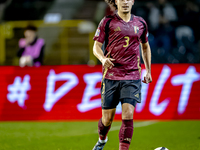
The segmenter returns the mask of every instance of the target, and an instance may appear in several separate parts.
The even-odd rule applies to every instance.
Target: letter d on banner
[[[56,102],[62,97],[66,94],[77,85],[79,81],[77,77],[74,73],[68,72],[64,72],[56,75],[54,70],[50,70],[49,76],[47,78],[47,86],[45,102],[43,106],[46,111],[51,111],[51,110]],[[56,81],[62,81],[64,80],[68,81],[65,83],[55,91],[55,85]]]

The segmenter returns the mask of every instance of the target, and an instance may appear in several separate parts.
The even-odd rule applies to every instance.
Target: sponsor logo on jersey
[[[99,28],[98,30],[97,28],[95,35],[95,36],[99,36],[100,32]]]
[[[116,27],[118,28],[114,29],[114,31],[121,31],[120,27]]]

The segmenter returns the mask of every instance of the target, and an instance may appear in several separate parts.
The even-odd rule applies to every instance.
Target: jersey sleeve
[[[105,39],[105,35],[106,35],[105,31],[106,17],[104,17],[99,24],[94,37],[93,40],[97,41],[101,43],[104,43]]]
[[[140,22],[143,24],[143,29],[142,27],[143,30],[142,35],[140,37],[140,41],[141,43],[145,43],[148,42],[148,27],[144,19],[141,18]]]

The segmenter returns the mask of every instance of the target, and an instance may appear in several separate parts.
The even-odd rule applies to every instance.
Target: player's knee
[[[129,120],[129,119],[133,119],[133,110],[127,109],[128,110],[124,110],[122,113],[122,119]]]
[[[107,117],[103,117],[102,120],[103,125],[104,123],[104,126],[110,126],[112,124],[113,118],[108,116]]]

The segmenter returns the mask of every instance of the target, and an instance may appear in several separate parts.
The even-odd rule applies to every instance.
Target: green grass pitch
[[[97,130],[97,122],[0,122],[0,150],[91,150],[97,141],[98,137]],[[200,150],[200,121],[168,121],[150,122],[144,121],[146,122],[134,122],[135,127],[132,142],[129,150],[153,150],[158,147],[166,147],[170,150]],[[111,130],[108,135],[109,140],[104,149],[105,150],[118,150],[118,134],[121,122],[113,122]],[[146,125],[142,123],[147,123]]]

